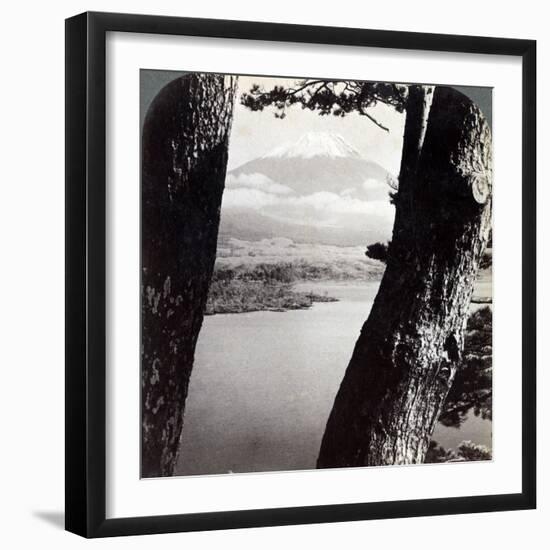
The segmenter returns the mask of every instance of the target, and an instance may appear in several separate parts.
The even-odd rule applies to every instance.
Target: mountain
[[[296,142],[281,145],[268,153],[229,171],[227,175],[220,231],[222,236],[251,240],[256,238],[287,237],[299,242],[314,242],[346,245],[365,244],[375,239],[389,239],[393,217],[393,208],[390,204],[388,180],[393,178],[389,172],[377,163],[366,159],[340,135],[326,132],[303,134]]]
[[[386,198],[389,190],[386,180],[391,177],[388,171],[378,164],[363,158],[358,151],[346,142],[341,135],[326,133],[307,133],[294,143],[283,145],[263,156],[248,162],[229,172],[230,179],[239,180],[239,176],[245,175],[260,174],[288,187],[299,195],[311,194],[322,190],[340,194],[344,192],[366,200],[382,200]]]

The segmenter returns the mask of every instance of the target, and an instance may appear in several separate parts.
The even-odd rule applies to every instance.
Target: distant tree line
[[[270,283],[289,283],[307,280],[311,281],[330,280],[352,280],[377,278],[381,275],[381,271],[374,269],[365,269],[364,263],[358,262],[358,264],[313,262],[301,259],[293,262],[279,262],[271,263],[263,262],[255,264],[242,264],[233,266],[217,264],[212,277],[212,282],[229,282],[235,280]]]

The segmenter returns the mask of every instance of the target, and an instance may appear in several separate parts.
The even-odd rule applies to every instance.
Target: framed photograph
[[[87,12],[66,20],[66,529],[80,535],[94,537],[526,509],[535,508],[535,183],[536,43],[526,40]]]

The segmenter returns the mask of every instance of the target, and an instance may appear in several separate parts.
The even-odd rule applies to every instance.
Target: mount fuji
[[[338,193],[346,192],[366,200],[379,200],[387,198],[388,188],[386,181],[390,173],[377,163],[364,159],[356,149],[345,141],[343,137],[337,134],[323,132],[317,133],[310,132],[305,134],[295,142],[280,146],[263,156],[248,162],[230,171],[229,176],[237,179],[241,175],[261,174],[278,183],[288,186],[297,194],[304,195],[321,191],[328,191]]]
[[[296,142],[285,144],[228,172],[221,219],[220,236],[251,240],[276,237],[286,237],[295,241],[345,245],[367,244],[370,240],[389,239],[393,218],[393,208],[390,204],[388,180],[393,178],[387,170],[375,162],[366,159],[339,134],[324,132],[303,134]]]

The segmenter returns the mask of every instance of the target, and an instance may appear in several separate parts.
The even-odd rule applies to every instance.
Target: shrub
[[[385,244],[383,243],[377,242],[367,246],[367,249],[365,253],[366,256],[372,259],[378,260],[385,263],[387,260],[388,251],[389,243]]]

